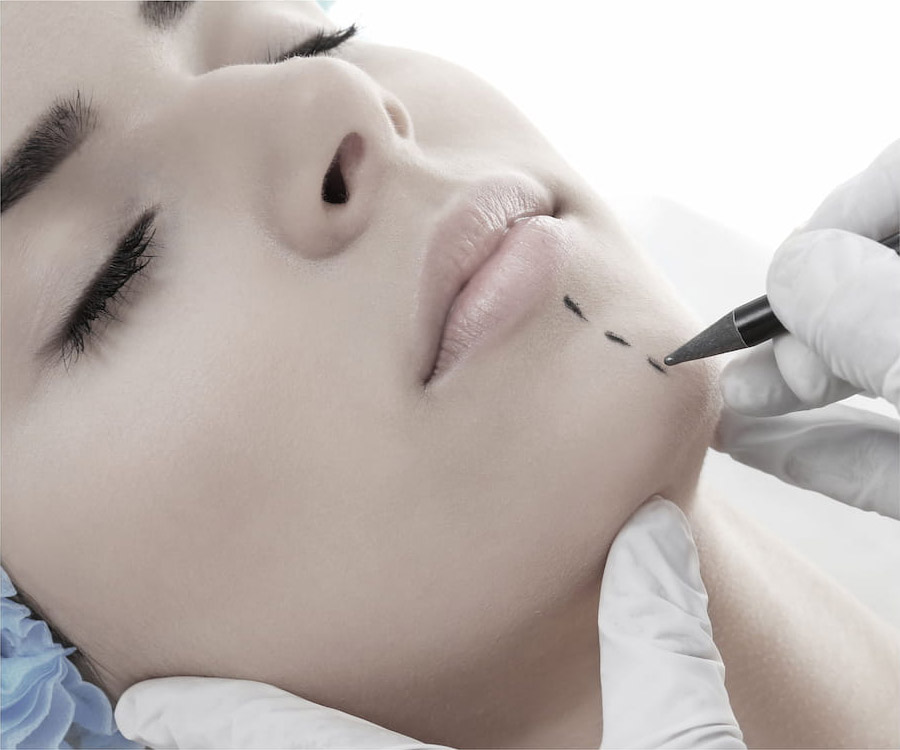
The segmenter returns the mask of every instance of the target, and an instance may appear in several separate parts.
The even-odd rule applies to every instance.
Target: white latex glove
[[[168,677],[146,680],[129,687],[120,697],[114,712],[116,723],[123,736],[152,748],[264,749],[325,748],[375,748],[389,750],[449,749],[443,746],[425,744],[344,712],[322,706],[268,684],[253,681],[200,677]]]
[[[602,748],[745,748],[741,731],[732,711],[724,682],[725,669],[715,644],[707,611],[708,597],[700,575],[698,555],[686,516],[675,504],[658,496],[641,506],[615,538],[609,553],[601,587],[598,622],[599,627],[603,725]]]
[[[789,332],[736,357],[722,370],[721,387],[726,406],[714,446],[739,460],[801,487],[812,489],[861,508],[900,519],[900,432],[897,422],[868,411],[844,407],[829,407],[817,412],[785,414],[823,406],[860,392],[873,397],[883,397],[900,410],[900,256],[876,241],[895,233],[900,225],[900,144],[899,140],[884,150],[866,170],[833,191],[804,226],[797,230],[777,249],[768,273],[766,292],[773,310]]]
[[[724,687],[724,667],[711,636],[705,588],[700,578],[697,554],[685,515],[671,502],[661,498],[649,501],[637,511],[619,533],[610,550],[601,588],[598,624],[600,637],[602,698],[604,725],[603,747],[745,748]],[[114,708],[118,729],[128,738],[154,748],[445,748],[424,744],[338,710],[327,708],[260,682],[194,677],[169,677],[139,682],[125,691]]]

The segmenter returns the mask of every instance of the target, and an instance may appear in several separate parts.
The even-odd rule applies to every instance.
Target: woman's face
[[[695,332],[696,322],[586,184],[509,101],[475,75],[426,54],[351,39],[329,55],[265,62],[332,24],[314,3],[198,3],[154,25],[138,3],[4,3],[2,18],[2,270],[3,557],[11,575],[100,667],[116,695],[135,680],[162,674],[215,674],[264,680],[323,702],[377,685],[403,685],[415,663],[421,674],[471,668],[480,648],[599,577],[609,543],[627,516],[654,492],[684,503],[690,498],[719,408],[712,370],[702,361],[662,372],[653,364]],[[427,384],[440,339],[450,282],[484,229],[494,243],[508,223],[520,215],[546,215],[521,225],[502,273],[535,265],[540,283],[492,287],[481,301],[485,335]],[[108,306],[116,319],[97,317],[80,353],[58,345],[81,296],[121,239],[152,215],[150,262]],[[61,129],[81,141],[39,184],[5,174],[11,158],[51,104],[81,90],[81,109]],[[339,146],[340,179],[330,166]],[[576,103],[582,82],[568,80]]]

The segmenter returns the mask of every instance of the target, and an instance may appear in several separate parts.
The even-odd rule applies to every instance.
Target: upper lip
[[[418,315],[425,354],[422,361],[421,382],[427,382],[435,365],[447,317],[457,295],[500,245],[504,235],[517,219],[529,216],[552,215],[553,199],[548,191],[528,178],[506,178],[487,180],[474,184],[455,201],[450,211],[435,226],[427,245],[419,289],[420,302]]]

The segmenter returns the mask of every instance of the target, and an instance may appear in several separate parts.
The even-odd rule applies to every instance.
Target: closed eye
[[[154,256],[146,252],[151,248],[158,248],[159,244],[154,239],[155,231],[154,226],[158,211],[155,207],[144,211],[135,224],[121,241],[114,254],[101,270],[67,319],[66,323],[50,343],[50,351],[57,353],[68,371],[70,364],[78,359],[80,353],[84,351],[86,343],[94,336],[94,321],[106,318],[118,320],[115,305],[125,298],[125,294],[132,279],[142,273]]]
[[[358,29],[354,22],[350,26],[331,32],[320,30],[312,37],[304,41],[287,51],[273,58],[270,49],[267,54],[267,64],[279,63],[294,57],[310,57],[323,54],[337,48],[356,34]]]

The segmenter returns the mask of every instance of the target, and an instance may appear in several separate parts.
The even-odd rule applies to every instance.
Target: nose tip
[[[283,88],[279,100],[287,103],[278,118],[273,118],[272,138],[261,142],[271,168],[267,178],[274,201],[264,208],[271,218],[273,233],[281,243],[307,259],[324,259],[348,247],[367,228],[383,196],[382,188],[400,154],[409,144],[413,130],[410,115],[397,95],[382,88],[358,68],[342,60],[319,58],[289,63],[281,70],[275,84]]]

